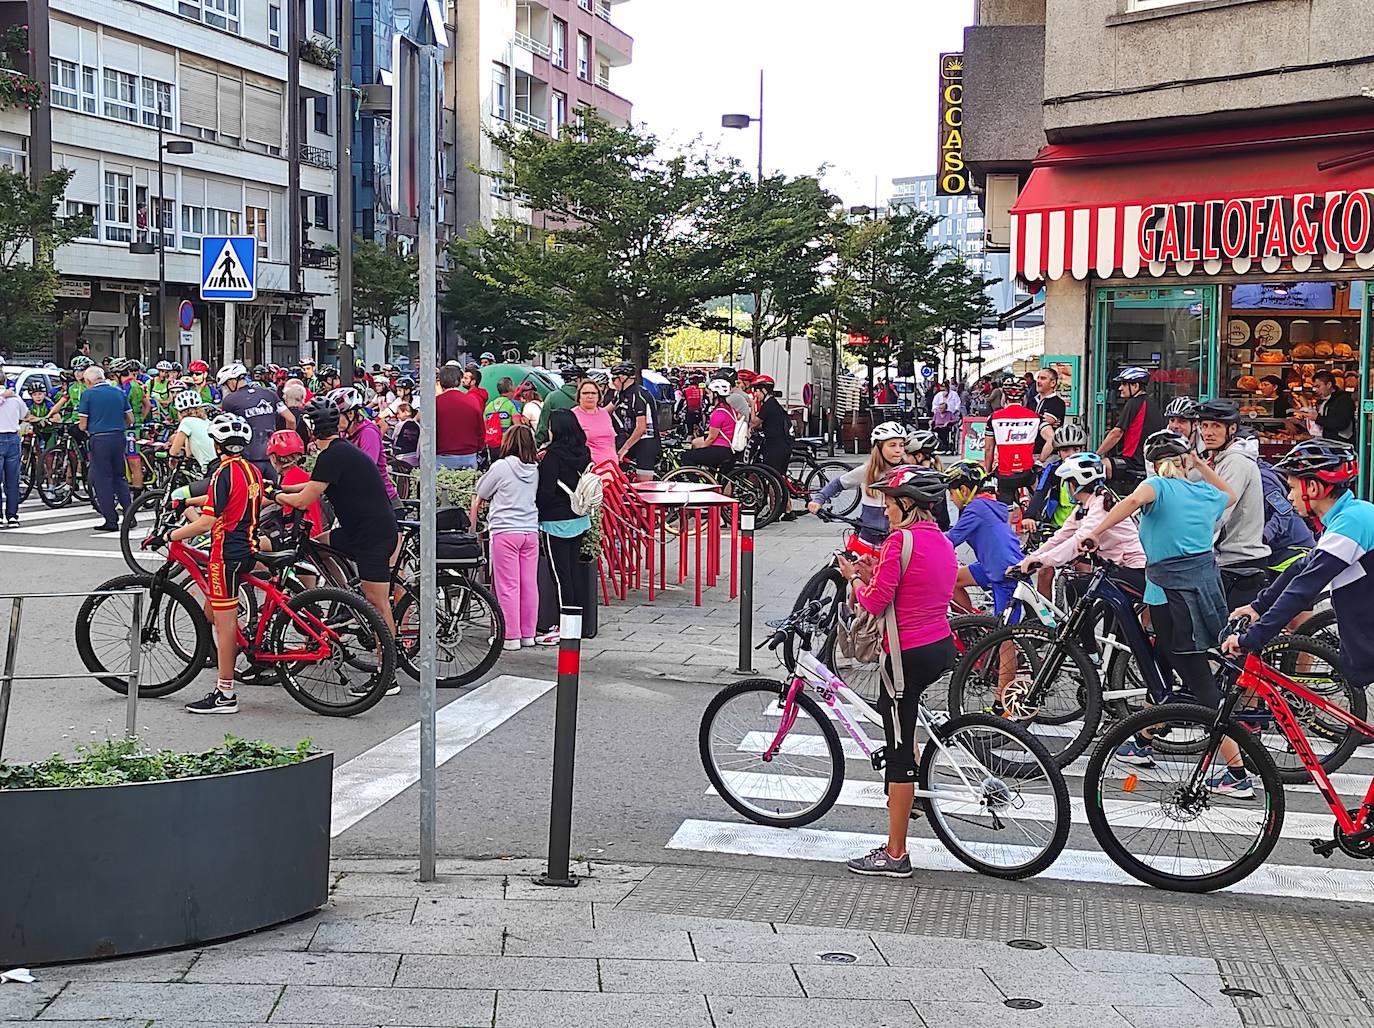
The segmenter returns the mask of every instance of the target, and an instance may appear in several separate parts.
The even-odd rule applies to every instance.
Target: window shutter
[[[233,211],[242,212],[243,203],[242,196],[242,186],[238,183],[212,178],[206,178],[206,206]]]
[[[282,93],[249,84],[244,87],[245,113],[245,137],[255,142],[279,148],[282,143]]]
[[[238,138],[242,137],[242,84],[241,80],[219,76],[219,132],[223,135]]]
[[[217,130],[218,85],[216,75],[197,68],[191,67],[183,63],[180,70],[180,117],[183,124],[213,131]]]

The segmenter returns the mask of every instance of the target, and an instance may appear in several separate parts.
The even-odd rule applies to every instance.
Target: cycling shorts
[[[660,449],[658,440],[642,438],[627,451],[627,458],[632,461],[638,471],[647,472],[652,472],[658,463]]]
[[[915,738],[920,701],[924,690],[955,666],[956,660],[954,641],[951,636],[937,642],[901,651],[903,675],[903,695],[899,701],[894,701],[885,684],[881,686],[876,708],[882,718],[885,738],[884,780],[888,783],[914,783],[916,779]],[[891,654],[884,656],[884,669],[891,675]]]
[[[238,605],[237,593],[243,577],[255,565],[252,557],[244,559],[217,560],[211,559],[207,564],[207,599],[212,610],[235,610]]]
[[[384,545],[371,541],[359,541],[352,539],[344,528],[340,526],[333,529],[329,534],[329,545],[348,555],[357,565],[360,579],[365,582],[380,583],[389,583],[391,579],[391,557],[396,545],[394,540],[389,544]]]
[[[1032,488],[1034,484],[1035,472],[1030,471],[1015,474],[1001,475],[997,477],[997,500],[1007,506],[1015,505],[1019,501],[1020,489],[1025,488]]]
[[[994,614],[999,615],[1003,612],[1013,599],[1015,588],[1014,584],[1005,580],[992,581],[980,563],[968,564],[968,570],[978,585],[991,593],[994,603]]]

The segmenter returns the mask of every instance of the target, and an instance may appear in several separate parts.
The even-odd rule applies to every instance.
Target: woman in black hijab
[[[558,409],[550,413],[549,426],[551,441],[540,459],[536,501],[543,543],[558,593],[560,606],[574,606],[584,609],[590,600],[586,570],[580,559],[583,537],[590,527],[590,517],[574,513],[571,504],[571,491],[575,490],[580,477],[592,464],[584,430],[570,409]],[[536,637],[537,644],[551,646],[558,644],[560,633],[556,624]]]

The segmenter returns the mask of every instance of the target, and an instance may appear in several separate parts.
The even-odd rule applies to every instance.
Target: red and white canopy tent
[[[1069,275],[1081,280],[1092,274],[1102,278],[1249,272],[1257,263],[1263,271],[1374,270],[1374,114],[1248,126],[1215,131],[1046,146],[1038,155],[1028,179],[1011,210],[1011,271],[1028,284]]]

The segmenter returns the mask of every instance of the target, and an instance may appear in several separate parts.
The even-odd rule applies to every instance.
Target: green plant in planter
[[[298,763],[316,753],[311,739],[303,740],[293,747],[286,748],[262,741],[244,740],[227,734],[223,743],[202,753],[180,753],[168,750],[152,751],[144,749],[136,739],[109,740],[95,745],[78,745],[74,760],[55,754],[46,760],[19,764],[0,762],[0,790],[13,789],[65,788],[153,782],[255,770]]]
[[[36,80],[26,75],[0,71],[0,110],[10,108],[23,108],[32,111],[40,105],[42,98],[42,87]]]
[[[598,507],[590,515],[590,527],[584,535],[581,546],[580,555],[583,560],[592,561],[596,560],[600,553],[603,536],[602,508]]]

